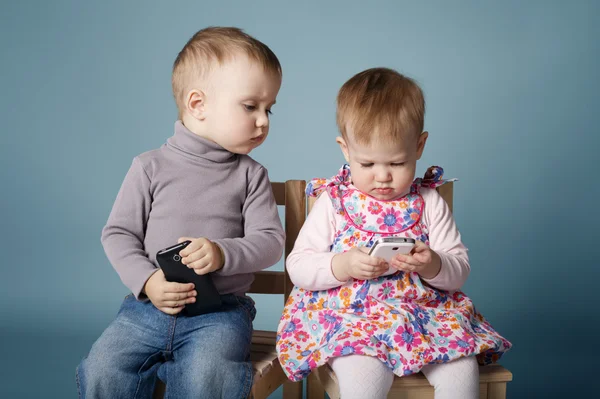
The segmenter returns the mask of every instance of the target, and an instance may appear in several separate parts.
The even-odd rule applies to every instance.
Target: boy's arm
[[[441,196],[433,189],[427,189],[422,192],[425,202],[425,220],[429,230],[430,248],[440,256],[441,260],[441,268],[438,274],[434,277],[430,279],[422,279],[430,285],[441,290],[454,291],[460,289],[466,280],[470,272],[470,267],[467,249],[462,243],[461,236],[456,226],[455,221],[448,206]]]
[[[251,180],[248,187],[248,193],[242,211],[244,223],[244,237],[238,238],[226,238],[211,240],[220,247],[224,256],[224,263],[222,268],[215,272],[222,276],[256,272],[272,266],[280,259],[283,252],[285,241],[285,236],[278,213],[271,186],[266,169],[261,167],[257,174]]]
[[[324,290],[341,286],[344,282],[337,280],[332,271],[331,265],[333,257],[337,254],[330,251],[335,231],[335,211],[329,195],[325,192],[317,199],[300,232],[293,249],[286,261],[286,266],[291,280],[296,286],[309,290]]]
[[[147,280],[158,269],[148,258],[143,246],[146,224],[151,207],[150,180],[143,168],[139,159],[135,158],[123,182],[114,204],[106,225],[103,229],[101,239],[106,255],[124,283],[138,299]]]

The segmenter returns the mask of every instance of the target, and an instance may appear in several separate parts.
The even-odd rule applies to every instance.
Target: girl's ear
[[[196,89],[191,89],[187,94],[185,99],[185,103],[187,112],[195,118],[199,120],[204,120],[206,117],[205,102],[206,104],[206,96],[204,92]]]
[[[422,132],[419,138],[417,150],[417,159],[418,161],[421,157],[424,150],[425,146],[428,136],[428,131],[423,131],[425,132]]]
[[[350,162],[349,158],[349,154],[348,149],[346,142],[343,137],[339,137],[339,135],[336,139],[336,141],[340,146],[342,152],[343,152],[345,160],[348,164]]]

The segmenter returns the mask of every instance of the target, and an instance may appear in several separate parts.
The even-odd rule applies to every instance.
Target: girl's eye
[[[360,165],[364,168],[368,168],[374,165],[372,164],[374,163],[361,163]]]
[[[245,109],[248,111],[254,111],[256,108],[256,106],[252,105],[244,104]]]
[[[391,163],[391,166],[402,166],[406,163],[403,162],[399,162],[401,163]]]

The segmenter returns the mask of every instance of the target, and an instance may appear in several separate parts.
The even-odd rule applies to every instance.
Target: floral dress
[[[339,287],[320,291],[312,291],[294,287],[285,306],[278,328],[277,349],[280,362],[289,379],[296,381],[303,379],[315,368],[324,364],[331,358],[355,354],[373,356],[381,360],[398,376],[419,372],[425,364],[444,363],[465,356],[476,356],[481,365],[496,362],[512,345],[500,336],[475,308],[472,302],[462,291],[448,292],[431,287],[420,279],[418,274],[399,271],[391,275],[368,280],[351,279]],[[343,222],[338,225],[331,248],[331,252],[342,253],[356,246],[371,246],[379,237],[396,236],[412,237],[429,245],[428,227],[423,222],[424,201],[420,193],[421,187],[436,188],[449,180],[442,180],[443,169],[436,167],[429,168],[424,178],[415,179],[408,194],[400,198],[389,201],[378,200],[359,191],[350,183],[349,166],[345,165],[333,179],[315,179],[307,185],[307,195],[315,196],[326,190],[336,211],[343,216]]]

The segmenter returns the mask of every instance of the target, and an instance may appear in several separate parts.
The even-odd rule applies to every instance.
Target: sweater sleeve
[[[259,171],[251,180],[248,187],[248,193],[242,209],[244,224],[244,237],[216,239],[213,241],[220,246],[224,254],[225,262],[222,268],[214,273],[224,276],[256,272],[272,266],[280,259],[283,252],[285,241],[285,234],[282,227],[268,174],[265,168],[261,167]]]
[[[303,226],[296,241],[293,249],[286,261],[286,265],[291,281],[298,287],[312,291],[334,288],[345,284],[336,279],[331,268],[332,258],[337,254],[330,252],[335,232],[335,211],[329,195],[325,191],[316,201]]]
[[[144,170],[140,160],[136,156],[123,182],[114,204],[106,225],[103,229],[101,239],[106,255],[124,283],[138,299],[147,280],[157,269],[147,256],[144,247],[144,237],[147,222],[151,208],[150,179]]]
[[[433,279],[422,279],[432,286],[438,289],[449,291],[455,291],[461,288],[470,273],[470,267],[467,249],[463,244],[460,235],[449,207],[436,190],[432,189],[423,189],[422,194],[425,201],[425,222],[428,227],[429,231],[430,248],[436,252],[441,258],[441,268],[439,273]]]

